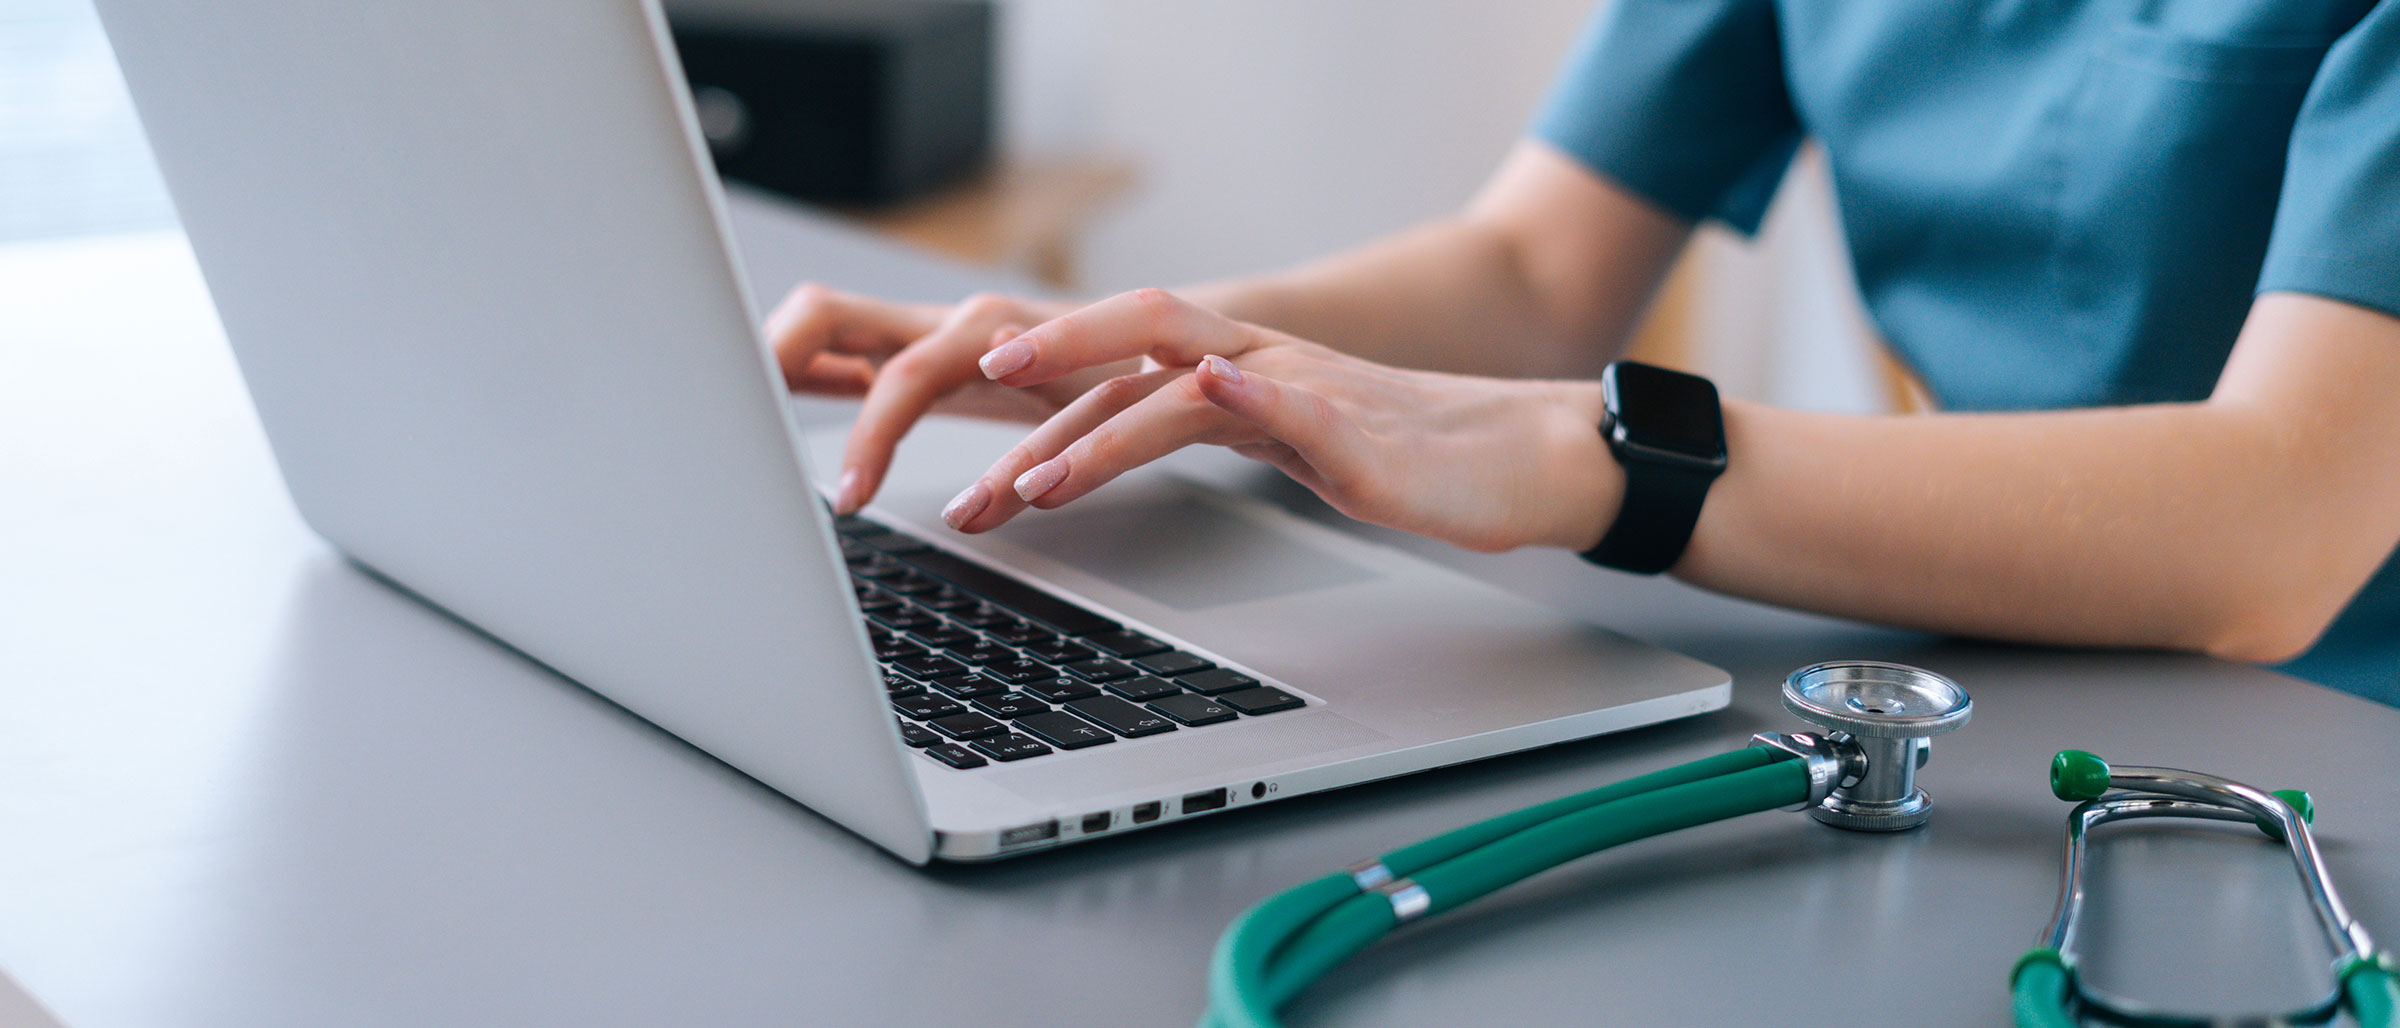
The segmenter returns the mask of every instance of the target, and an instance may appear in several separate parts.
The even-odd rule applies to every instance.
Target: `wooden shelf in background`
[[[837,207],[832,210],[867,228],[962,261],[1024,273],[1055,289],[1075,286],[1081,237],[1092,221],[1135,182],[1131,163],[1103,156],[1077,158],[1002,158],[966,180],[916,199],[879,207]]]

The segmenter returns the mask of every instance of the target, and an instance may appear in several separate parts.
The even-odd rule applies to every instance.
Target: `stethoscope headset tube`
[[[1931,804],[1913,778],[1925,759],[1926,738],[1962,727],[1972,711],[1967,693],[1944,677],[1914,668],[1871,662],[1844,662],[1806,667],[1785,681],[1786,708],[1831,732],[1757,735],[1749,746],[1509,813],[1406,846],[1282,892],[1241,914],[1218,941],[1209,976],[1209,1007],[1201,1028],[1276,1028],[1276,1011],[1313,981],[1402,924],[1447,912],[1540,872],[1611,847],[1668,832],[1771,809],[1806,809],[1829,824],[1861,830],[1893,831],[1922,825]]]
[[[2394,961],[2350,915],[2332,884],[2311,829],[2315,806],[2306,793],[2291,789],[2270,793],[2214,775],[2169,768],[2112,766],[2090,753],[2069,749],[2056,755],[2051,768],[2051,791],[2061,799],[2080,802],[2069,815],[2058,904],[2038,946],[2020,958],[2010,973],[2014,1014],[2021,1028],[2070,1028],[2085,1011],[2126,1024],[2188,1026],[2221,1024],[2258,1025],[2323,1023],[2344,1007],[2363,1028],[2392,1026],[2396,1002]],[[2072,951],[2076,922],[2085,898],[2086,838],[2092,829],[2111,822],[2156,817],[2184,817],[2252,823],[2289,851],[2317,919],[2335,955],[2332,987],[2321,1000],[2298,1010],[2212,1018],[2173,1013],[2089,989],[2076,973]]]

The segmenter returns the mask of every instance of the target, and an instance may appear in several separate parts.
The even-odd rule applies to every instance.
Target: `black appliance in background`
[[[992,132],[993,10],[987,0],[665,0],[664,8],[719,174],[814,202],[872,205],[906,199],[954,180],[977,167],[989,151]]]

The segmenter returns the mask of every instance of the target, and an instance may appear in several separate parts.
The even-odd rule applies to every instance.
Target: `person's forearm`
[[[1750,598],[1897,625],[2029,642],[2178,648],[2261,662],[2286,658],[2308,645],[2363,583],[2393,544],[2389,512],[2400,499],[2389,477],[2321,459],[2309,432],[2244,404],[2207,403],[2031,414],[1858,417],[1799,413],[1733,402],[1725,412],[1732,464],[1713,491],[1677,576],[1700,585]]]
[[[1556,313],[1545,309],[1520,272],[1509,241],[1496,227],[1455,215],[1286,271],[1174,290],[1190,299],[1232,317],[1317,341],[1355,355],[1401,367],[1498,375],[1563,373],[1594,360],[1594,348]]]
[[[1261,324],[1384,363],[1423,369],[1502,375],[1554,375],[1594,372],[1623,346],[1689,228],[1541,144],[1523,143],[1467,211],[1291,270],[1175,290],[1184,297],[1240,320]]]

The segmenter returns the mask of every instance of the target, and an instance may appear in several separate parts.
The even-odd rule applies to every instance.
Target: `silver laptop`
[[[1731,690],[1723,671],[1567,618],[1452,572],[1248,498],[1156,470],[1128,476],[1092,497],[975,539],[942,530],[934,511],[1021,430],[935,421],[907,442],[881,505],[859,519],[833,519],[810,484],[808,441],[770,363],[663,19],[653,0],[446,0],[353,4],[305,0],[102,0],[97,4],[294,501],[313,528],[360,564],[911,862],[1001,857],[1723,708]],[[845,282],[845,243],[807,253],[809,277]]]

